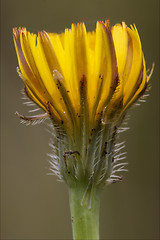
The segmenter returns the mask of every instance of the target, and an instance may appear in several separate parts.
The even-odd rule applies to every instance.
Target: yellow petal
[[[148,78],[146,72],[146,66],[144,56],[143,57],[143,71],[141,83],[138,87],[138,88],[134,95],[131,99],[127,104],[123,110],[121,114],[122,115],[126,110],[127,109],[129,108],[131,104],[135,103],[135,102],[142,94],[140,93],[143,93],[147,86],[147,80]]]
[[[101,51],[102,53],[100,58],[99,61],[101,61],[101,66],[100,70],[103,77],[104,77],[102,90],[101,97],[98,109],[99,110],[96,111],[101,112],[103,108],[107,106],[108,102],[111,98],[113,95],[116,88],[118,84],[118,74],[117,63],[116,58],[114,45],[112,36],[109,22],[106,22],[104,25],[103,21],[100,25],[101,27],[101,32],[102,42],[101,46],[98,47],[103,49],[101,49]],[[97,60],[98,62],[98,57]]]
[[[39,80],[40,81],[44,84],[45,88],[43,89],[46,90],[48,92],[49,98],[48,100],[52,103],[53,106],[56,106],[56,110],[57,108],[58,112],[63,111],[65,111],[63,104],[64,103],[60,100],[61,98],[61,96],[56,86],[56,84],[54,80],[53,81],[53,76],[48,64],[48,63],[43,50],[41,40],[40,42],[40,37],[37,37],[37,46],[36,43],[36,38],[35,36],[28,33],[28,40],[31,51],[35,62],[37,71],[39,75],[40,76],[37,76]],[[32,67],[34,67],[33,64]],[[53,98],[54,95],[54,100]],[[56,105],[55,103],[56,100]]]
[[[126,67],[125,68],[128,73],[127,79],[124,72],[124,105],[130,100],[135,93],[135,92],[137,88],[137,83],[139,86],[140,82],[139,81],[141,72],[142,70],[142,63],[143,57],[140,39],[136,28],[134,28],[131,26],[132,29],[131,29],[127,27],[127,31],[129,39],[129,51],[130,51],[128,55],[127,62],[128,63]]]
[[[31,87],[37,95],[42,94],[43,96],[42,90],[41,90],[37,80],[33,73],[29,63],[26,55],[26,51],[24,51],[24,49],[22,45],[22,34],[23,36],[25,32],[26,34],[26,29],[20,29],[20,27],[17,31],[17,29],[12,30],[14,31],[14,41],[17,55],[20,68],[21,72],[21,73],[23,77],[24,82],[27,82],[27,85]]]
[[[117,61],[118,69],[118,71],[120,79],[122,79],[124,70],[126,63],[128,51],[128,36],[127,32],[126,25],[123,21],[121,26],[121,24],[119,24],[115,25],[112,29],[112,34],[115,48]]]

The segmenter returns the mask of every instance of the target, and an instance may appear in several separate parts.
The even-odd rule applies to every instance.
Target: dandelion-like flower
[[[116,143],[117,133],[124,130],[121,126],[125,120],[126,112],[130,106],[143,96],[147,88],[150,75],[148,76],[146,70],[146,65],[138,32],[135,26],[127,27],[125,23],[115,25],[111,29],[109,21],[105,22],[97,22],[96,30],[92,32],[87,32],[84,23],[77,24],[72,24],[71,29],[65,29],[65,32],[60,34],[44,32],[39,32],[38,36],[29,32],[24,28],[14,29],[13,34],[19,65],[18,73],[23,80],[25,85],[25,92],[28,97],[44,110],[44,114],[26,117],[17,113],[23,120],[29,121],[42,120],[50,117],[53,124],[54,140],[53,145],[53,153],[51,156],[51,171],[57,175],[62,180],[66,182],[69,188],[70,196],[70,202],[73,228],[73,232],[75,239],[98,239],[98,228],[99,194],[104,186],[109,183],[121,181],[122,177],[118,173],[126,170],[125,167],[126,163],[120,162],[126,157],[121,151],[125,145],[122,143]]]

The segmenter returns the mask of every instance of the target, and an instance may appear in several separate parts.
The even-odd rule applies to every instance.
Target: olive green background
[[[110,185],[104,189],[101,200],[101,206],[100,227],[101,239],[159,239],[159,80],[159,0],[74,0],[1,0],[1,7],[1,218],[1,239],[72,239],[67,187],[65,184],[58,182],[56,177],[47,175],[49,167],[46,154],[51,152],[48,142],[50,136],[45,129],[44,124],[27,127],[21,124],[19,119],[14,114],[16,110],[23,114],[27,114],[29,108],[22,103],[20,90],[24,87],[16,72],[17,60],[12,38],[12,27],[24,26],[33,32],[44,30],[52,32],[61,32],[73,22],[85,21],[88,30],[93,30],[97,20],[110,19],[112,25],[118,22],[124,21],[128,24],[135,23],[139,31],[146,60],[147,68],[151,68],[153,62],[155,62],[155,69],[151,80],[152,88],[147,102],[136,108],[132,109],[129,124],[130,130],[120,135],[126,142],[127,159],[129,172],[124,175],[124,182]]]

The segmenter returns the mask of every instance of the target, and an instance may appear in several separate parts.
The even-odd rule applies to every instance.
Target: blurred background
[[[1,218],[1,239],[8,239],[72,239],[67,187],[65,184],[58,182],[56,177],[47,175],[49,167],[46,154],[52,151],[47,144],[50,136],[45,129],[44,124],[33,126],[27,126],[20,124],[20,120],[14,114],[16,110],[23,114],[28,113],[28,107],[22,104],[20,89],[24,88],[23,84],[16,71],[16,66],[18,65],[12,38],[12,28],[22,26],[35,33],[42,30],[53,32],[61,32],[73,22],[85,21],[88,30],[93,30],[97,20],[110,19],[111,25],[124,21],[129,25],[135,23],[139,31],[146,60],[147,68],[151,69],[152,63],[155,62],[155,69],[151,81],[152,87],[147,103],[143,103],[140,107],[135,108],[130,111],[131,117],[129,121],[130,130],[120,135],[121,139],[126,141],[127,160],[129,172],[125,174],[123,182],[111,185],[104,189],[101,200],[100,233],[102,239],[159,239],[159,0],[68,0],[1,0],[1,185]]]

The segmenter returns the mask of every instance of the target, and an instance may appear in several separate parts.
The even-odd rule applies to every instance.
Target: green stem
[[[98,240],[99,238],[99,218],[100,198],[100,189],[96,187],[90,186],[92,187],[88,187],[78,184],[77,185],[69,189],[70,204],[71,216],[72,226],[73,236],[74,240]]]

